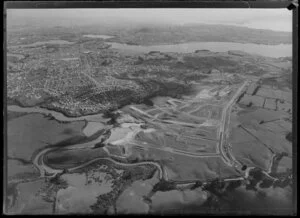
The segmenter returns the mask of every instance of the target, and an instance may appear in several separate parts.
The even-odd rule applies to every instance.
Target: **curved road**
[[[247,81],[246,80],[243,84],[234,95],[228,103],[223,110],[222,114],[222,118],[220,130],[219,132],[220,142],[218,150],[222,156],[223,159],[226,164],[230,166],[233,166],[233,164],[231,160],[230,159],[234,160],[229,150],[227,148],[227,152],[225,151],[224,150],[224,144],[226,139],[227,131],[230,119],[230,115],[231,113],[232,107],[236,100],[240,95],[243,90],[249,82]],[[227,154],[231,157],[229,157],[225,154]]]

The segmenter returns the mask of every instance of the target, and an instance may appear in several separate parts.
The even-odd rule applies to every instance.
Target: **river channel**
[[[56,120],[61,121],[66,121],[70,122],[75,121],[82,121],[82,120],[101,123],[107,120],[102,117],[102,114],[90,115],[78,117],[67,117],[59,112],[37,107],[22,107],[14,105],[8,106],[8,111],[18,112],[35,113],[39,113],[48,115],[52,115]],[[40,172],[40,177],[53,177],[59,173],[61,173],[64,171],[61,169],[55,169],[48,166],[44,163],[44,155],[49,152],[58,148],[55,147],[51,148],[46,148],[37,153],[33,159],[33,163]],[[112,158],[116,156],[110,154],[109,150],[104,147],[103,146],[103,150],[107,153],[108,157],[102,157],[96,158],[78,166],[67,169],[69,172],[86,166],[95,162],[99,160],[108,160],[116,164],[126,166],[135,166],[148,164],[153,165],[158,168],[159,172],[159,178],[162,179],[164,175],[163,174],[163,170],[161,166],[157,163],[152,161],[147,161],[136,163],[128,163],[118,162]],[[73,150],[78,149],[90,149],[94,148],[95,144],[102,142],[104,136],[100,135],[99,137],[91,141],[85,143],[75,144],[63,148],[65,149],[69,149]],[[117,156],[118,159],[123,157]],[[132,124],[136,126],[135,122]],[[130,123],[127,124],[130,125]]]
[[[9,105],[7,108],[8,111],[24,113],[38,113],[46,115],[52,115],[56,120],[61,121],[70,122],[77,121],[81,121],[100,122],[104,122],[108,119],[103,118],[102,114],[89,115],[77,117],[68,117],[61,113],[56,111],[50,110],[44,108],[36,107],[22,107],[15,105]]]

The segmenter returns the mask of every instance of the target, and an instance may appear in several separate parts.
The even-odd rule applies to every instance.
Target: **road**
[[[237,99],[241,94],[243,90],[249,82],[245,81],[239,88],[234,95],[226,105],[222,112],[221,123],[219,133],[219,142],[217,145],[216,153],[212,154],[195,154],[190,152],[182,151],[175,149],[170,148],[169,151],[170,152],[174,153],[188,156],[193,157],[216,157],[220,155],[225,164],[226,164],[232,167],[233,165],[232,160],[235,161],[235,158],[232,156],[228,147],[224,148],[226,139],[228,126],[229,124],[230,116],[233,104],[234,104]],[[204,124],[195,124],[175,121],[165,120],[159,120],[162,122],[194,127],[198,128],[202,126]],[[152,117],[152,116],[145,112],[133,106],[130,107],[130,108],[148,117]],[[165,149],[152,146],[156,149],[165,150]],[[226,154],[230,155],[230,157],[229,158]]]
[[[176,112],[180,113],[194,120],[197,120],[201,122],[204,122],[208,119],[205,117],[201,117],[195,116],[190,114],[190,112],[186,113],[188,112],[180,111],[176,110]],[[170,115],[174,115],[174,114],[168,111],[161,107],[155,106],[154,106],[155,108],[160,110]]]
[[[224,146],[227,134],[227,131],[229,123],[232,107],[236,100],[240,95],[243,90],[249,82],[247,81],[246,80],[243,84],[237,91],[228,103],[223,110],[222,114],[221,123],[219,134],[220,139],[219,150],[222,157],[226,164],[230,166],[233,166],[233,164],[229,158],[227,157],[226,153],[232,156],[228,150],[228,152],[224,151]]]
[[[158,120],[163,123],[176,124],[186,126],[197,128],[202,127],[200,126],[205,126],[205,123],[206,119],[197,117],[192,115],[187,114],[189,113],[179,112],[188,116],[193,119],[195,119],[195,117],[198,121],[202,121],[202,123],[201,124],[197,124],[184,122],[179,121],[167,120],[158,119],[158,118],[151,115],[146,112],[143,111],[133,106],[130,106],[131,109],[140,113],[150,118]],[[158,107],[155,107],[158,109],[168,114],[173,115],[173,114],[167,111],[162,108]]]
[[[176,149],[169,147],[159,147],[151,145],[143,144],[144,149],[145,148],[149,148],[159,150],[176,154],[181,155],[187,156],[195,158],[204,158],[215,157],[219,157],[219,154],[215,153],[209,153],[197,154],[193,152],[184,151],[177,149]],[[140,143],[136,142],[130,142],[130,143],[139,147],[140,147]]]

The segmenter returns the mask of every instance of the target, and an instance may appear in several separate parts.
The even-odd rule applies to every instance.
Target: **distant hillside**
[[[149,45],[156,44],[164,44],[188,42],[192,41],[207,42],[233,42],[246,43],[269,44],[288,44],[292,43],[292,33],[268,30],[254,29],[243,27],[224,25],[217,25],[195,24],[196,25],[154,27],[145,26],[127,30],[119,33],[117,38],[110,40],[114,41],[131,44]]]
[[[117,36],[107,41],[141,45],[168,44],[188,42],[232,42],[247,43],[268,44],[272,45],[279,44],[292,44],[292,33],[268,30],[254,29],[244,27],[225,25],[192,24],[188,25],[173,25],[161,23],[140,23],[136,20],[134,23],[126,21],[126,18],[123,22],[105,21],[82,22],[79,22],[77,18],[71,22],[69,19],[62,22],[47,19],[43,20],[33,17],[23,20],[19,17],[12,17],[7,24],[7,31],[8,35],[14,34],[13,35],[29,33],[29,35],[34,33],[43,31],[46,35],[50,35],[54,33],[60,32],[64,34],[68,33],[67,38],[75,34],[104,34]]]

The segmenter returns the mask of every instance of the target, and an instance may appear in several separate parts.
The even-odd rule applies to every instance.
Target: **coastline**
[[[83,115],[78,116],[71,114],[67,113],[63,110],[55,108],[49,108],[45,106],[37,106],[39,105],[33,106],[27,106],[16,104],[8,104],[7,107],[7,112],[11,111],[14,112],[18,112],[23,113],[21,112],[30,113],[38,113],[43,114],[47,116],[51,116],[58,121],[63,122],[72,122],[77,120],[78,121],[89,121],[85,119],[85,117],[92,116],[101,116],[103,119],[103,113],[101,112],[90,113]],[[57,113],[68,119],[75,119],[72,121],[73,120],[68,121],[57,119],[58,118],[51,113]],[[8,108],[11,107],[19,107],[21,110],[25,110],[23,111],[18,111]],[[26,112],[24,111],[28,109],[29,110],[35,110],[33,109],[40,110],[45,110],[44,112],[40,111],[28,111]]]
[[[262,43],[263,42],[258,42],[252,41],[254,42],[242,40],[233,41],[229,40],[217,40],[213,41],[209,40],[192,40],[176,41],[171,43],[169,42],[158,42],[150,44],[144,43],[133,43],[130,41],[124,41],[116,40],[114,41],[106,41],[106,43],[115,43],[128,45],[139,46],[153,46],[158,45],[156,46],[163,45],[175,45],[189,43],[199,43],[216,42],[231,43],[248,44],[265,45],[269,46],[284,45],[292,45],[292,41],[290,42],[282,42],[278,43],[274,42],[272,43],[268,42]]]

